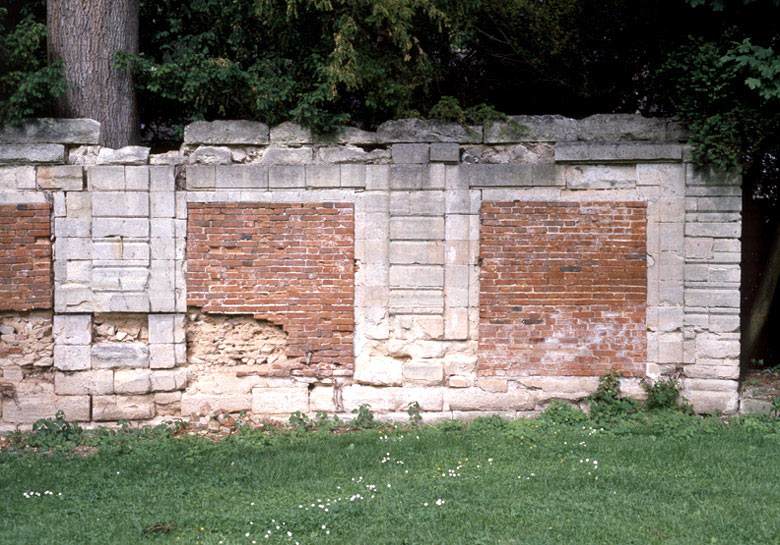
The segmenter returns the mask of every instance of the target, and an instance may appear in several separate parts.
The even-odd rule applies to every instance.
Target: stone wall
[[[113,150],[100,146],[100,126],[91,120],[36,120],[0,131],[0,358],[1,428],[13,428],[63,409],[68,418],[85,422],[156,421],[178,417],[207,418],[246,410],[253,418],[284,418],[293,411],[349,413],[363,403],[389,418],[404,418],[409,402],[418,401],[426,419],[536,413],[556,398],[575,402],[595,391],[598,376],[610,368],[624,371],[623,391],[640,397],[639,379],[677,374],[696,410],[733,412],[737,407],[741,204],[740,176],[693,169],[684,133],[671,121],[626,115],[600,115],[578,120],[548,115],[471,127],[419,120],[390,120],[373,133],[351,128],[322,139],[291,123],[272,128],[257,122],[195,122],[186,128],[182,149],[157,155],[140,146]]]

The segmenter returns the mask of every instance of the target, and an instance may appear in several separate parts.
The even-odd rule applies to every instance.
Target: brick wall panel
[[[479,374],[483,376],[570,375],[599,375],[612,368],[631,376],[644,376],[646,357],[646,206],[639,202],[581,203],[515,201],[511,202],[483,202],[481,210],[480,281]]]
[[[354,212],[352,204],[308,203],[304,204],[190,203],[188,210],[187,268],[188,305],[202,308],[206,313],[249,314],[281,326],[288,334],[288,358],[293,360],[292,373],[300,375],[324,375],[351,373],[353,364],[354,292]]]
[[[11,204],[0,206],[0,311],[24,311],[34,309],[50,309],[52,305],[52,257],[50,208],[49,204]]]

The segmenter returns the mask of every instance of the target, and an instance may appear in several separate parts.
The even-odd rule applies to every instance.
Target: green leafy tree
[[[775,202],[780,180],[780,56],[776,50],[780,37],[780,2],[776,0],[688,0],[691,5],[722,14],[720,34],[691,36],[687,42],[671,55],[662,70],[661,84],[670,90],[676,113],[691,131],[695,157],[700,166],[712,165],[725,170],[739,168],[743,170],[745,191],[750,195],[773,198]],[[771,307],[780,274],[780,224],[778,224],[766,264],[758,281],[744,332],[742,355],[745,360],[755,353],[762,330],[769,320]],[[752,290],[753,286],[743,286],[743,290]]]
[[[0,49],[3,53],[0,57],[0,125],[17,121],[21,118],[49,113],[58,97],[66,90],[60,64],[56,63],[51,66],[46,65],[46,27],[42,20],[41,2],[11,2],[5,7],[0,7]]]

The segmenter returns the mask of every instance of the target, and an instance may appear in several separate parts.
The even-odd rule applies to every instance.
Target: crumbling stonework
[[[254,417],[284,418],[292,412],[332,411],[345,416],[365,402],[386,418],[407,418],[406,407],[417,400],[427,420],[497,413],[516,417],[536,413],[557,399],[576,403],[596,390],[597,375],[612,367],[624,370],[623,393],[640,397],[639,379],[675,373],[696,410],[734,412],[738,406],[741,195],[739,174],[695,170],[683,131],[672,121],[627,115],[599,115],[578,121],[556,116],[524,116],[474,127],[411,119],[385,122],[374,132],[348,128],[326,141],[289,122],[272,128],[257,122],[196,122],[186,128],[182,149],[157,155],[140,146],[111,150],[100,146],[100,126],[89,120],[40,120],[0,131],[0,222],[16,228],[0,232],[0,308],[10,311],[0,317],[0,428],[16,427],[63,410],[69,419],[101,423],[125,419],[148,423],[176,417],[218,418],[244,411]]]
[[[257,366],[262,376],[287,375],[287,335],[280,327],[254,319],[250,316],[230,316],[205,314],[192,309],[188,314],[186,327],[188,358],[189,363],[209,367],[245,365],[251,367]]]
[[[53,356],[52,313],[45,311],[34,311],[25,313],[7,312],[0,313],[0,362],[3,367],[13,366],[47,368],[52,366]]]
[[[149,336],[147,316],[142,314],[98,314],[94,316],[92,321],[93,325],[92,338],[92,343],[113,342],[143,342],[148,343]]]

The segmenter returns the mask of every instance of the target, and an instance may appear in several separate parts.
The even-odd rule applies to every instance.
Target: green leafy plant
[[[554,401],[545,409],[540,418],[545,421],[565,425],[567,424],[572,425],[581,423],[588,420],[588,416],[581,410],[568,403],[558,400]]]
[[[52,419],[40,419],[33,424],[31,432],[24,437],[24,441],[28,446],[42,448],[71,445],[75,444],[82,438],[84,430],[77,424],[67,422],[63,411],[58,411]]]
[[[599,378],[599,384],[595,393],[591,398],[590,411],[591,417],[597,420],[602,419],[606,420],[623,417],[636,413],[639,408],[638,402],[632,398],[622,396],[620,390],[620,380],[621,374],[615,370],[610,370]]]
[[[294,411],[290,416],[288,422],[291,427],[296,430],[308,432],[313,430],[316,424],[306,415],[300,411]]]
[[[42,2],[34,1],[22,5],[11,13],[7,7],[0,7],[0,54],[0,125],[8,123],[15,124],[25,117],[47,113],[53,106],[57,98],[64,93],[66,86],[60,63],[55,63],[48,67],[46,61],[46,26],[37,12],[42,7]]]
[[[413,400],[409,405],[407,409],[407,414],[409,415],[410,423],[414,425],[418,425],[421,423],[422,419],[421,411],[419,402]]]
[[[692,409],[681,396],[681,386],[679,381],[671,377],[666,379],[658,379],[654,381],[650,379],[643,379],[640,383],[647,395],[645,406],[647,410],[662,410],[677,409],[692,413]]]
[[[373,412],[372,412],[369,404],[361,404],[358,409],[353,409],[352,413],[357,415],[350,423],[350,427],[353,429],[367,429],[376,427],[378,423],[375,419]]]
[[[780,414],[780,394],[779,396],[775,396],[771,401],[771,406],[770,413],[773,417],[777,418]]]

